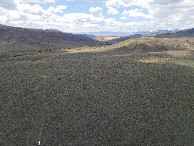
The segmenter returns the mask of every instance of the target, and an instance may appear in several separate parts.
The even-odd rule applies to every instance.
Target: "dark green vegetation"
[[[43,49],[64,48],[70,48],[77,47],[85,45],[91,46],[95,46],[100,42],[95,40],[94,40],[89,37],[81,35],[66,33],[51,31],[46,31],[34,29],[30,29],[15,27],[0,25],[0,56],[14,55],[18,53],[29,52],[39,51]]]
[[[176,32],[172,33],[168,33],[162,34],[157,35],[156,37],[161,38],[173,38],[188,37],[194,37],[194,28],[190,29],[189,29]]]
[[[0,145],[35,145],[40,140],[43,145],[193,145],[193,103],[194,55],[194,38],[188,38],[172,39],[141,38],[137,39],[131,39],[123,43],[117,48],[111,47],[75,50],[69,51],[62,49],[55,50],[32,55],[24,55],[7,58],[1,58],[0,65]]]

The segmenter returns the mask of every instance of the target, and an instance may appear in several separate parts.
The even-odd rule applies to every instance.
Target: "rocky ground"
[[[12,56],[0,58],[0,141],[0,145],[35,145],[39,140],[44,145],[193,145],[193,139],[193,98],[194,58],[194,38],[188,38],[166,39],[158,38],[141,38],[137,39],[131,39],[113,46],[101,47],[86,47],[70,49],[59,49],[43,52],[36,54],[28,54],[17,56]]]

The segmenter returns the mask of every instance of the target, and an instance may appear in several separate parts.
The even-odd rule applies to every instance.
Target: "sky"
[[[186,29],[194,27],[194,0],[0,0],[0,24],[27,28],[46,29],[56,29],[60,30],[64,32],[79,33],[96,32],[123,32],[128,33],[142,31],[168,30],[171,29]]]

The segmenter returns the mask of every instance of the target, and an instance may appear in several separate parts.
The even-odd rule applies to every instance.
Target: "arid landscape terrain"
[[[67,34],[60,32],[48,32],[41,30],[33,30],[0,26],[0,145],[6,146],[17,145],[36,145],[39,140],[42,145],[132,145],[185,145],[190,146],[194,144],[193,139],[193,126],[194,115],[193,111],[194,71],[194,37],[175,33],[168,38],[168,34],[162,36],[133,38],[107,41],[105,40],[101,42],[86,36],[71,34]]]

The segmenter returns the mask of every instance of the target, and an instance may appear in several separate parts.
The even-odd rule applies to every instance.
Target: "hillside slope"
[[[184,145],[188,146],[193,145],[193,122],[194,118],[193,105],[194,55],[194,38],[134,38],[117,45],[116,47],[112,45],[100,48],[89,48],[81,50],[73,49],[59,49],[35,55],[10,57],[0,59],[0,145],[6,146],[17,145],[27,145],[31,146],[36,145],[38,141],[41,141],[41,145],[49,146],[58,145],[130,145],[152,145],[156,146],[161,145]]]
[[[48,31],[32,29],[21,28],[17,27],[9,27],[11,26],[0,25],[0,53],[6,54],[22,52],[30,51],[34,51],[42,49],[57,48],[61,48],[61,47],[65,48],[69,48],[87,45],[89,46],[93,46],[98,44],[98,41],[94,40],[89,37],[86,36],[73,34],[60,32]]]
[[[160,34],[155,37],[162,38],[172,38],[187,37],[194,37],[194,28],[190,28],[192,29],[188,29],[176,32],[170,33]]]

